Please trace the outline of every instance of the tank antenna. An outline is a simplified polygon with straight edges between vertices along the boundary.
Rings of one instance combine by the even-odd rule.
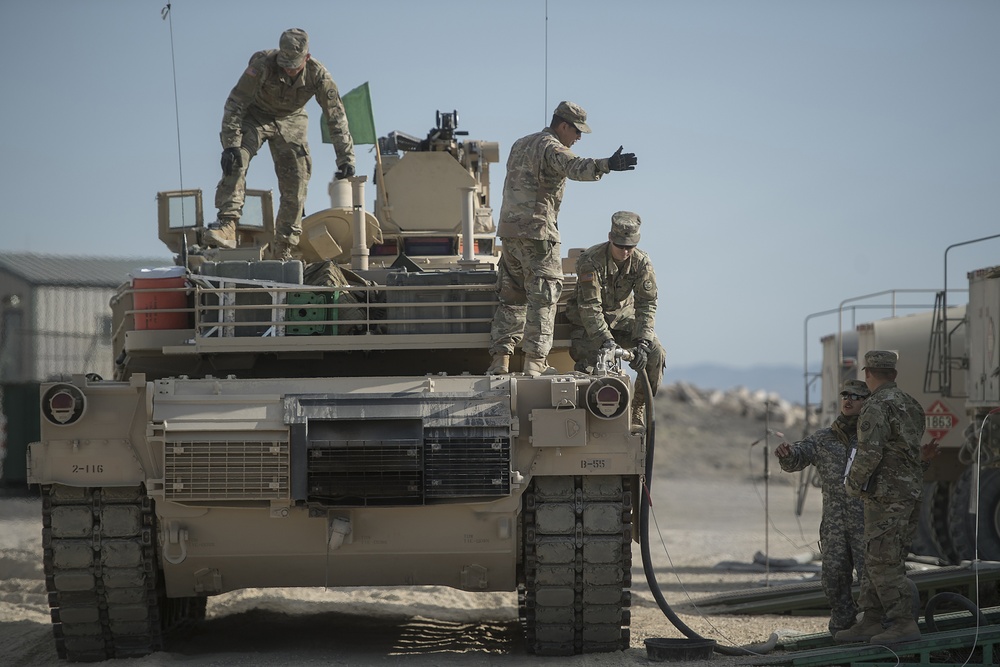
[[[544,99],[543,120],[545,120],[545,116],[547,112],[548,108],[547,94],[548,90],[548,0],[546,0],[545,5],[544,36]]]
[[[179,177],[179,187],[183,191],[183,175],[181,149],[181,135],[180,131],[178,99],[174,42],[172,24],[172,15],[171,10],[172,4],[168,2],[161,10],[161,19],[165,20],[169,23],[171,58],[173,81],[173,86],[175,105],[175,119],[177,139]],[[185,207],[181,206],[182,226],[186,222],[184,219]]]

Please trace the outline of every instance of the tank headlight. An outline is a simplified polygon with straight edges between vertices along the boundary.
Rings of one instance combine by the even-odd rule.
[[[46,420],[57,426],[63,426],[73,424],[81,418],[86,410],[86,397],[78,387],[68,384],[56,384],[46,390],[41,399],[41,411]]]
[[[609,376],[595,379],[586,390],[586,407],[591,414],[600,419],[608,420],[617,418],[626,411],[629,401],[629,393],[627,384],[621,379]]]

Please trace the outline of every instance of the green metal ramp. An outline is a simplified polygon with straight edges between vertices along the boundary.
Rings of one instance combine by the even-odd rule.
[[[694,603],[701,612],[711,614],[781,614],[820,615],[829,613],[829,607],[820,583],[818,581],[741,590],[700,599]],[[976,574],[971,563],[908,573],[909,578],[915,583],[923,599],[945,591],[958,592],[974,600],[976,596],[974,589]],[[978,563],[978,583],[995,586],[1000,579],[1000,562],[991,561]],[[856,597],[859,587],[855,585],[854,590]]]
[[[861,644],[838,645],[777,655],[769,655],[751,659],[751,665],[778,665],[792,667],[847,665],[854,667],[892,667],[902,664],[911,664],[932,665],[939,667],[960,667],[964,665],[997,665],[997,645],[1000,641],[1000,625],[989,625],[978,628],[967,628],[930,634],[918,641],[899,644],[890,649],[886,647]]]

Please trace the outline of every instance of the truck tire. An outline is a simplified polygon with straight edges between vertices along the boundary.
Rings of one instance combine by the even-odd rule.
[[[629,645],[632,520],[630,479],[618,476],[536,477],[523,498],[523,566],[519,596],[522,622],[530,651],[540,655],[567,655],[625,650]]]
[[[983,468],[980,473],[979,486],[978,541],[978,557],[983,560],[1000,560],[1000,469],[992,468]],[[976,516],[968,511],[975,481],[974,468],[969,466],[953,486],[949,509],[949,530],[953,545],[962,560],[972,560],[976,555],[975,542],[977,525]]]
[[[935,557],[953,564],[958,562],[959,558],[952,544],[948,528],[948,510],[950,491],[950,483],[943,482],[928,482],[924,484],[922,504],[920,509],[917,535],[910,549],[913,554]]]
[[[157,557],[156,522],[152,499],[146,496],[143,487],[86,488],[55,485],[42,487],[43,529],[43,563],[56,647],[59,657],[71,661],[91,662],[114,658],[139,657],[162,649],[167,632],[193,621],[204,619],[206,598],[166,599]]]

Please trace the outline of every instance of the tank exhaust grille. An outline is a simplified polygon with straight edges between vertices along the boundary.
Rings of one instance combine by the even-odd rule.
[[[423,442],[416,440],[395,441],[377,440],[314,440],[309,443],[308,474],[309,501],[335,505],[419,505],[430,501],[474,497],[502,497],[510,494],[510,440],[505,438],[437,437]]]
[[[422,496],[423,476],[421,466],[421,445],[419,441],[407,440],[388,441],[384,440],[322,440],[311,442],[308,460],[308,478],[309,498],[339,505],[370,505],[417,504]]]
[[[426,443],[425,453],[426,457],[427,498],[454,498],[484,496],[505,496],[510,494],[510,439],[466,438],[439,438]]]
[[[216,441],[192,440],[168,440],[164,446],[165,498],[172,500],[260,500],[285,499],[289,497],[289,447],[286,441],[254,441],[238,440]]]

